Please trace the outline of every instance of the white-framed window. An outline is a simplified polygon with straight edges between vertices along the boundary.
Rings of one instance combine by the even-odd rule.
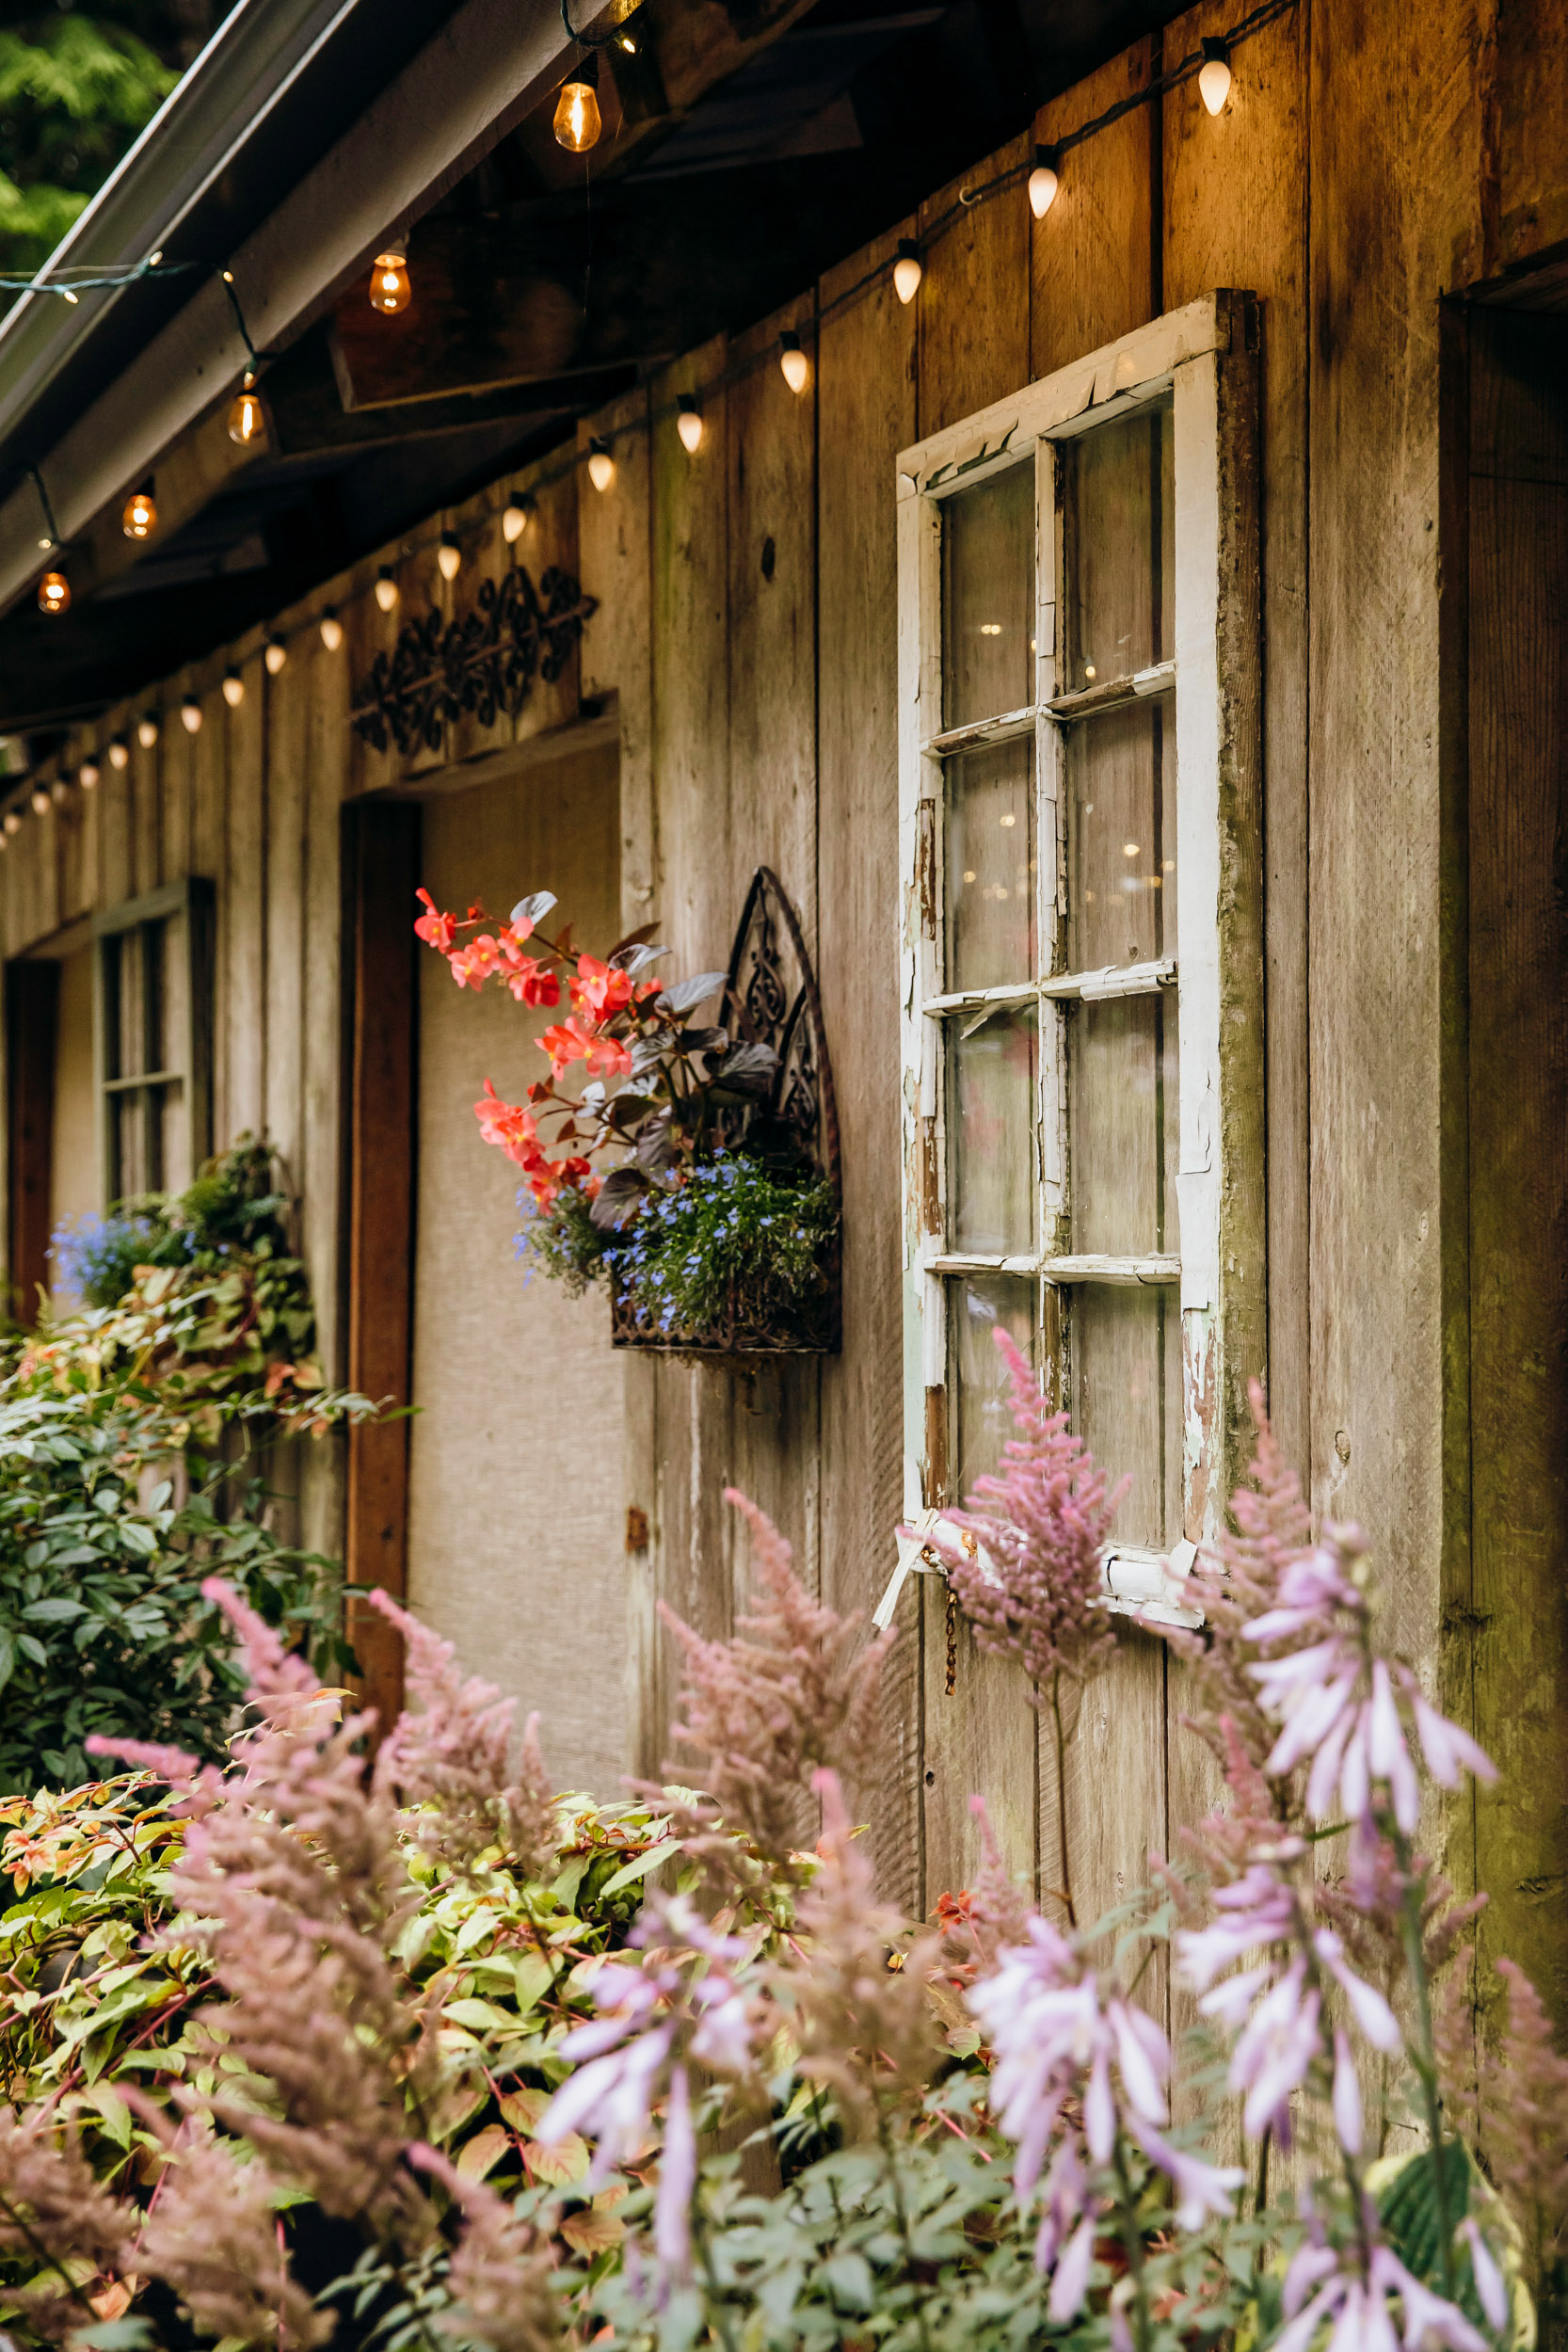
[[[95,1052],[99,1098],[101,1188],[104,1208],[143,1192],[184,1188],[212,1150],[211,1110],[214,888],[208,881],[187,877],[95,917]]]
[[[1111,1478],[1130,1477],[1106,1579],[1125,1608],[1177,1608],[1193,1547],[1219,1531],[1249,1377],[1264,1373],[1263,1079],[1256,472],[1256,309],[1249,296],[1220,293],[1194,302],[907,451],[898,459],[903,1064],[904,1162],[906,1516],[927,1528],[997,1464],[1012,1425],[1004,1367],[989,1335],[1004,1322]]]

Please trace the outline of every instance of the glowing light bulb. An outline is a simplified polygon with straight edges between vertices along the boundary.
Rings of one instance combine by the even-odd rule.
[[[78,772],[77,781],[84,791],[91,791],[96,788],[100,780],[101,770],[95,760],[89,760],[84,761]]]
[[[322,616],[319,624],[319,632],[322,643],[328,652],[334,653],[341,649],[344,640],[344,631],[335,607],[327,607]]]
[[[614,478],[615,471],[614,460],[606,444],[600,440],[590,440],[587,469],[592,486],[600,492],[606,491]]]
[[[400,593],[392,567],[384,564],[379,569],[374,588],[376,602],[382,613],[390,614],[397,608]]]
[[[287,646],[280,636],[274,635],[268,639],[264,651],[264,663],[267,674],[272,677],[280,675],[286,664],[288,657]]]
[[[526,529],[529,518],[529,508],[526,501],[514,490],[502,513],[502,527],[504,538],[507,545],[515,544]]]
[[[225,703],[232,709],[237,709],[244,701],[246,690],[244,679],[236,668],[231,667],[225,672],[221,684],[221,690]]]
[[[1201,44],[1203,58],[1198,76],[1199,91],[1210,116],[1218,117],[1224,107],[1231,87],[1232,78],[1228,44],[1221,38],[1204,38]]]
[[[138,541],[147,539],[155,529],[157,520],[156,507],[150,489],[137,489],[128,500],[122,512],[122,529],[126,537]]]
[[[4,821],[4,831],[9,837],[13,837],[20,831],[23,820],[19,811],[13,808],[7,811]]]
[[[37,599],[40,611],[50,616],[61,616],[68,610],[72,600],[70,585],[62,572],[52,568],[44,574],[39,584]]]
[[[460,545],[455,534],[448,532],[442,534],[437,552],[438,568],[442,578],[449,583],[455,580],[461,567],[462,557]]]
[[[602,125],[596,91],[590,81],[573,78],[562,85],[552,122],[553,135],[557,142],[569,152],[582,153],[591,149],[600,138]]]
[[[791,392],[798,395],[806,389],[809,373],[808,361],[801,344],[798,333],[792,329],[785,329],[780,336],[781,352],[780,365],[784,379]]]
[[[201,703],[194,694],[187,694],[183,700],[181,708],[182,723],[187,732],[193,736],[200,730],[204,715]]]
[[[377,254],[374,262],[369,286],[369,297],[372,308],[385,314],[394,314],[408,307],[411,299],[411,289],[405,250],[395,247]]]
[[[143,749],[150,750],[155,746],[159,739],[160,727],[155,713],[149,712],[142,716],[137,725],[136,731],[137,742]]]
[[[123,773],[129,762],[129,748],[123,737],[117,737],[111,741],[108,749],[108,757],[111,767],[118,773]]]
[[[41,786],[35,788],[31,795],[31,806],[35,812],[40,815],[48,813],[51,804],[49,792]]]
[[[696,396],[688,393],[679,395],[678,433],[683,446],[689,454],[695,455],[700,445],[703,436],[703,420]]]
[[[1043,218],[1055,200],[1060,185],[1061,159],[1059,150],[1052,145],[1038,145],[1035,150],[1034,164],[1028,177],[1027,191],[1032,212],[1036,219]]]
[[[923,273],[918,248],[913,238],[900,238],[893,271],[894,289],[901,303],[906,306],[912,301],[921,280]]]
[[[228,437],[238,445],[246,445],[264,435],[265,426],[264,412],[255,388],[254,373],[248,371],[229,411]]]

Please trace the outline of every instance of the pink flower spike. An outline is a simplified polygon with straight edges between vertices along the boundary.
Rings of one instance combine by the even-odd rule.
[[[1160,2071],[1135,2023],[1137,2012],[1130,2012],[1121,2000],[1111,2001],[1107,2014],[1116,2040],[1117,2061],[1125,2091],[1132,2106],[1152,2125],[1162,2125],[1166,2120],[1166,2105],[1161,2085],[1163,2072],[1168,2072],[1168,2051],[1161,2049],[1165,2066]]]
[[[1095,2221],[1088,2216],[1080,2224],[1058,2260],[1048,2303],[1048,2319],[1052,2326],[1064,2326],[1076,2316],[1081,2307],[1087,2292],[1095,2237]]]
[[[1351,2156],[1359,2156],[1362,2152],[1364,2123],[1362,2100],[1348,2035],[1340,2027],[1335,2033],[1335,2061],[1333,2084],[1333,2111],[1336,2136],[1343,2150]]]

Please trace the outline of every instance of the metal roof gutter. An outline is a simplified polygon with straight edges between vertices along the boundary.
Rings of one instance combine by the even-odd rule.
[[[240,0],[40,271],[41,277],[74,271],[111,271],[135,265],[172,241],[212,185],[360,0]],[[30,407],[120,301],[124,289],[84,290],[74,306],[48,294],[24,294],[0,325],[0,447],[9,446]]]
[[[250,336],[259,349],[280,348],[323,313],[373,253],[388,227],[420,216],[555,86],[571,53],[554,0],[465,0],[401,73],[381,90],[228,261]],[[234,151],[232,138],[178,102],[199,74],[216,107],[221,90],[232,129],[257,121],[257,35],[294,25],[293,63],[279,80],[267,70],[265,104],[276,104],[293,76],[360,0],[242,0],[49,264],[139,261],[169,234],[149,225],[146,196],[161,194],[166,217],[187,218]],[[160,454],[241,376],[248,355],[216,269],[38,461],[64,541],[153,468]],[[0,450],[11,444],[34,399],[78,346],[109,292],[67,307],[56,296],[31,296],[0,332]],[[41,511],[32,483],[24,481],[0,504],[0,610],[9,605],[43,568]]]

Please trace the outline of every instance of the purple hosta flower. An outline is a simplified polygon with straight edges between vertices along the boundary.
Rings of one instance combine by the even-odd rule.
[[[966,1996],[994,2051],[991,2101],[1002,2132],[1017,2145],[1013,2185],[1021,2202],[1033,2194],[1068,2099],[1080,2102],[1081,2128],[1067,2127],[1047,2174],[1035,2261],[1042,2269],[1056,2265],[1049,2308],[1053,2322],[1064,2325],[1080,2307],[1087,2285],[1096,2216],[1106,2201],[1088,2180],[1084,2160],[1103,2170],[1114,2154],[1121,2130],[1175,2184],[1183,2227],[1197,2228],[1208,2214],[1226,2212],[1241,2171],[1213,2167],[1169,2146],[1163,2136],[1171,2051],[1155,2021],[1113,1992],[1103,1999],[1098,1980],[1064,1936],[1038,1916],[1030,1917],[1027,1944],[1001,1951],[994,1972],[970,1988]]]
[[[1373,2245],[1365,2274],[1342,2267],[1337,2251],[1315,2237],[1296,2252],[1287,2273],[1283,2297],[1288,2325],[1275,2339],[1272,2352],[1306,2352],[1320,2326],[1334,2320],[1326,2352],[1398,2352],[1401,2343],[1407,2352],[1487,2352],[1486,2340],[1459,2309],[1417,2281],[1386,2246]],[[1396,2300],[1401,2309],[1398,2324],[1390,2307]]]
[[[1504,2329],[1510,2317],[1511,2300],[1504,2277],[1473,2216],[1468,2216],[1461,2223],[1458,2233],[1468,2246],[1477,2294],[1489,2325],[1499,2333]]]
[[[1275,1606],[1249,1623],[1244,1637],[1254,1645],[1309,1636],[1306,1645],[1251,1667],[1266,1712],[1282,1725],[1264,1769],[1278,1777],[1309,1761],[1306,1810],[1319,1822],[1337,1810],[1353,1821],[1369,1813],[1374,1785],[1385,1786],[1396,1823],[1406,1837],[1414,1833],[1419,1815],[1419,1784],[1408,1739],[1406,1717],[1432,1778],[1445,1787],[1456,1788],[1464,1770],[1490,1782],[1496,1769],[1471,1736],[1431,1706],[1409,1666],[1370,1654],[1366,1599],[1351,1573],[1364,1547],[1356,1531],[1331,1529],[1317,1549],[1288,1564],[1280,1577]]]
[[[689,2256],[688,2209],[696,2177],[696,2152],[685,2061],[688,2056],[717,2074],[741,2075],[752,2063],[751,2005],[732,1971],[751,1954],[748,1943],[716,1933],[679,1896],[650,1902],[632,1940],[646,1948],[659,1943],[662,1958],[643,1968],[608,1964],[592,1980],[599,2017],[570,2031],[561,2045],[561,2055],[577,2063],[538,2124],[536,2137],[547,2146],[579,2131],[597,2143],[587,2184],[597,2190],[616,2165],[634,2160],[649,2142],[652,2109],[662,2094],[667,2102],[654,2226],[654,2252],[666,2275],[684,2275]],[[701,1976],[662,1956],[666,1940],[707,1963]]]

